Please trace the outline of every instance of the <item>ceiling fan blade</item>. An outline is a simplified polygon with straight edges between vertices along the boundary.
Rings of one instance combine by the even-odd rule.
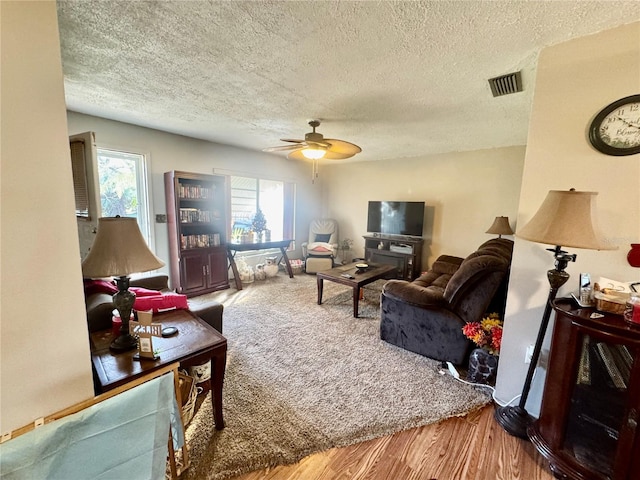
[[[328,150],[323,158],[332,160],[336,159],[344,159],[349,158],[353,156],[353,154],[345,154],[335,153]],[[293,151],[287,155],[287,159],[291,159],[307,161],[310,160],[302,154],[302,148]]]
[[[296,139],[280,139],[280,141],[296,143],[304,143],[305,141],[306,140]]]
[[[331,144],[325,141],[316,141],[306,140],[304,143],[307,145],[314,145],[326,148],[328,148],[332,145]]]
[[[344,159],[352,157],[356,154],[354,153],[341,153],[335,152],[330,149],[328,149],[324,157],[326,159],[331,159],[329,160],[338,159]]]
[[[263,149],[264,152],[272,152],[285,151],[289,150],[302,148],[304,146],[301,144],[294,144],[290,145],[284,145],[280,146],[270,147]]]
[[[349,142],[337,139],[324,139],[331,144],[328,149],[329,152],[337,154],[347,154],[348,156],[352,156],[356,154],[361,152],[362,150],[359,146]],[[347,157],[341,157],[344,158],[349,158]]]

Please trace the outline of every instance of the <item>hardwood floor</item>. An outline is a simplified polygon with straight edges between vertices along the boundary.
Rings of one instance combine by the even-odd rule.
[[[249,473],[234,478],[233,480],[391,480],[549,480],[553,478],[546,462],[530,443],[507,434],[493,419],[494,406],[488,406],[465,417],[455,418],[347,447],[334,449],[314,454],[293,465],[281,466]]]

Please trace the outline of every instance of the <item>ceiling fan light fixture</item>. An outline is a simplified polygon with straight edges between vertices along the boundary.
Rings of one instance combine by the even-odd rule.
[[[309,146],[301,150],[302,155],[306,158],[312,160],[317,160],[323,158],[326,154],[327,148],[320,146]]]

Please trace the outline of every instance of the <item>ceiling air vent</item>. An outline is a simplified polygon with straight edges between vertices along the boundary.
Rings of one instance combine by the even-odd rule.
[[[523,91],[520,71],[489,79],[488,81],[490,85],[493,96],[496,97],[515,93]]]

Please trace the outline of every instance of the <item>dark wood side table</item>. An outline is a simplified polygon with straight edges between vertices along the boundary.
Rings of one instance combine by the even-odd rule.
[[[112,338],[110,329],[90,333],[92,361],[98,383],[97,387],[98,393],[106,392],[174,362],[179,362],[184,366],[201,364],[210,361],[211,365],[211,396],[216,429],[220,430],[224,428],[222,401],[222,392],[226,362],[227,340],[211,326],[188,310],[176,310],[153,315],[153,323],[161,323],[163,327],[175,326],[179,332],[175,335],[167,338],[153,337],[153,348],[159,352],[160,359],[156,360],[134,360],[135,350],[124,352],[113,352],[108,348]]]
[[[326,280],[345,285],[353,288],[353,316],[357,319],[359,306],[360,288],[379,279],[387,277],[395,278],[396,267],[393,265],[383,264],[377,265],[369,264],[368,268],[361,272],[356,267],[356,263],[352,263],[316,273],[317,280],[318,298],[317,302],[319,306],[322,302],[323,288],[323,281]],[[342,275],[350,275],[348,277]]]
[[[235,261],[235,254],[240,251],[249,251],[271,249],[279,248],[281,252],[285,267],[290,278],[294,277],[292,268],[285,250],[290,246],[291,240],[278,240],[280,241],[275,241],[255,243],[227,243],[227,254],[234,277],[237,290],[242,290],[242,285]]]

